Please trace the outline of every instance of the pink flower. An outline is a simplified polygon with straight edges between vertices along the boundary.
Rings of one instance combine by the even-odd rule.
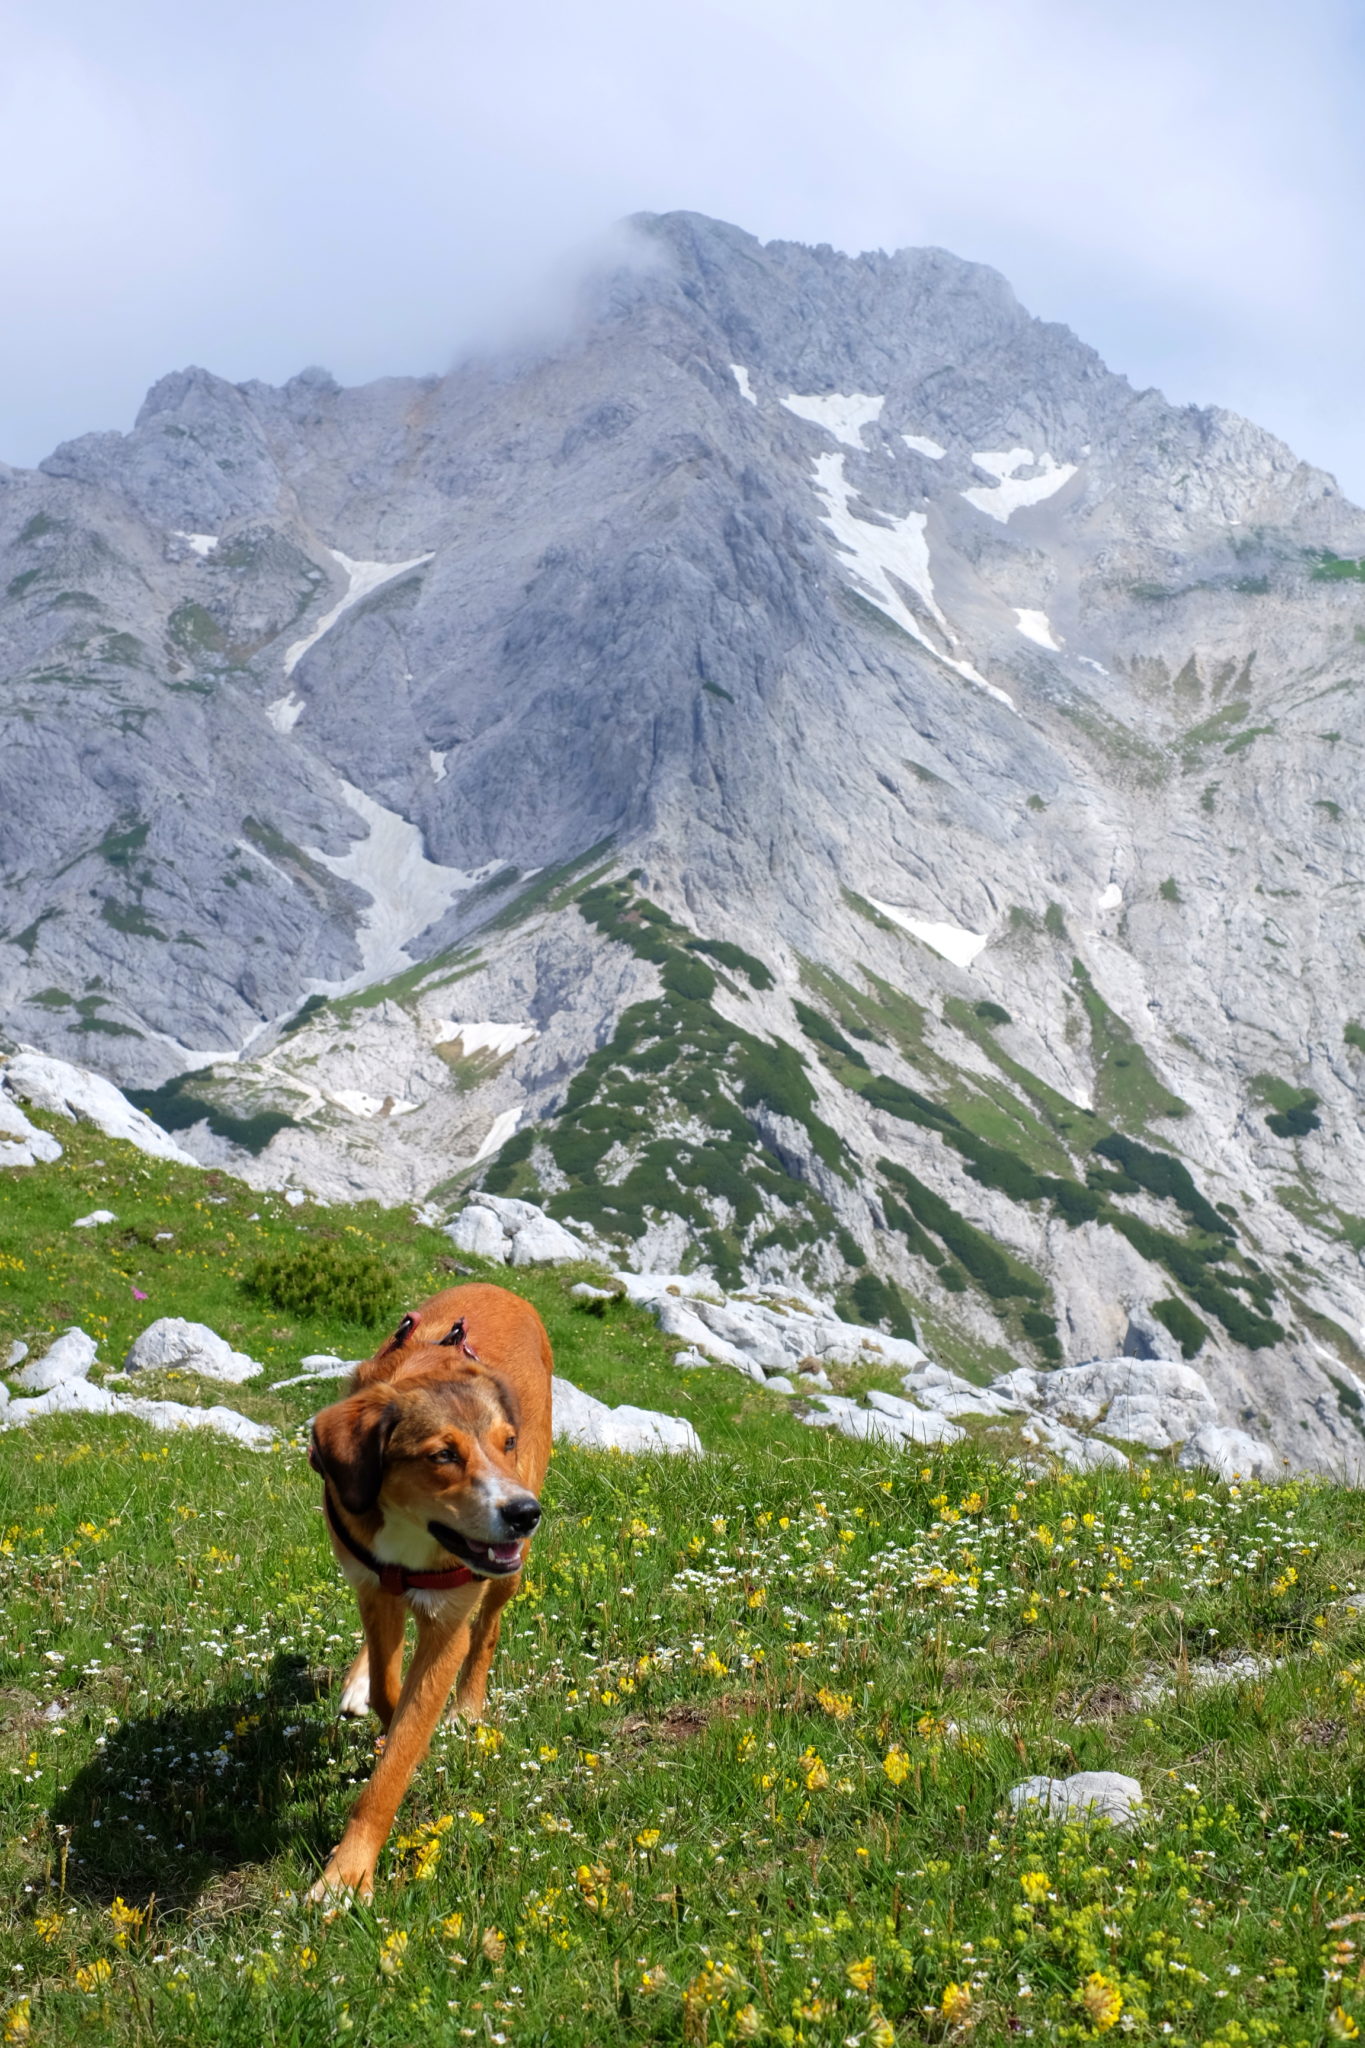
[[[133,1286],[131,1291],[133,1298],[139,1301],[144,1301],[150,1298],[148,1294]]]

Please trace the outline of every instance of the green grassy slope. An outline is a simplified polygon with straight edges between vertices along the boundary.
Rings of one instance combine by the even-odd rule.
[[[1349,2038],[1360,2014],[1365,1615],[1342,1603],[1365,1579],[1360,1496],[1326,1487],[1225,1488],[1158,1465],[1135,1474],[1027,1475],[973,1447],[906,1456],[805,1431],[735,1375],[673,1372],[653,1324],[625,1306],[598,1318],[571,1305],[569,1274],[508,1275],[542,1306],[568,1376],[596,1391],[691,1414],[712,1454],[703,1462],[557,1452],[525,1596],[510,1612],[484,1729],[443,1729],[405,1807],[371,1907],[324,1915],[298,1904],[372,1761],[374,1730],[335,1722],[336,1687],[355,1640],[354,1609],[326,1548],[301,1424],[329,1391],[174,1387],[179,1398],[225,1399],[286,1427],[273,1453],[76,1417],[0,1435],[0,2039],[38,2044],[365,2044],[731,2042],[810,2044],[1127,2038],[1225,2047]],[[289,1211],[226,1181],[148,1165],[105,1140],[62,1130],[72,1149],[58,1166],[0,1180],[5,1336],[78,1318],[119,1347],[153,1312],[202,1316],[284,1375],[301,1350],[367,1346],[378,1330],[285,1320],[243,1288],[255,1256],[325,1228],[392,1265],[395,1311],[447,1272],[448,1242],[388,1211]],[[1130,1772],[1149,1802],[1134,1834],[1011,1820],[1006,1793],[1024,1776],[1096,1768]],[[97,1204],[119,1211],[119,1231],[173,1229],[170,1249],[68,1227]],[[1230,1651],[1262,1659],[1246,1682],[1201,1689],[1200,1662]]]

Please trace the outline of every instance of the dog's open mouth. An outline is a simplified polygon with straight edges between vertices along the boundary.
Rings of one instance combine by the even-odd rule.
[[[497,1544],[484,1544],[466,1536],[445,1523],[433,1520],[428,1523],[429,1531],[442,1546],[483,1575],[491,1576],[508,1575],[520,1569],[524,1544],[518,1540]]]

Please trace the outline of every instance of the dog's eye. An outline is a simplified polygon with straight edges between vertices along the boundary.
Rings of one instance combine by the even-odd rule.
[[[463,1464],[464,1461],[460,1452],[454,1446],[444,1446],[428,1454],[430,1462],[448,1464]]]
[[[508,1438],[504,1446],[504,1453],[507,1455],[514,1453],[517,1447],[517,1439],[514,1434]]]

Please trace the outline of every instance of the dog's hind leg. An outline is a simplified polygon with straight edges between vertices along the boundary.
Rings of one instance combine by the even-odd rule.
[[[489,1672],[500,1634],[502,1610],[520,1588],[520,1573],[513,1577],[485,1582],[482,1600],[471,1618],[469,1647],[457,1685],[452,1716],[472,1720],[482,1719]]]

